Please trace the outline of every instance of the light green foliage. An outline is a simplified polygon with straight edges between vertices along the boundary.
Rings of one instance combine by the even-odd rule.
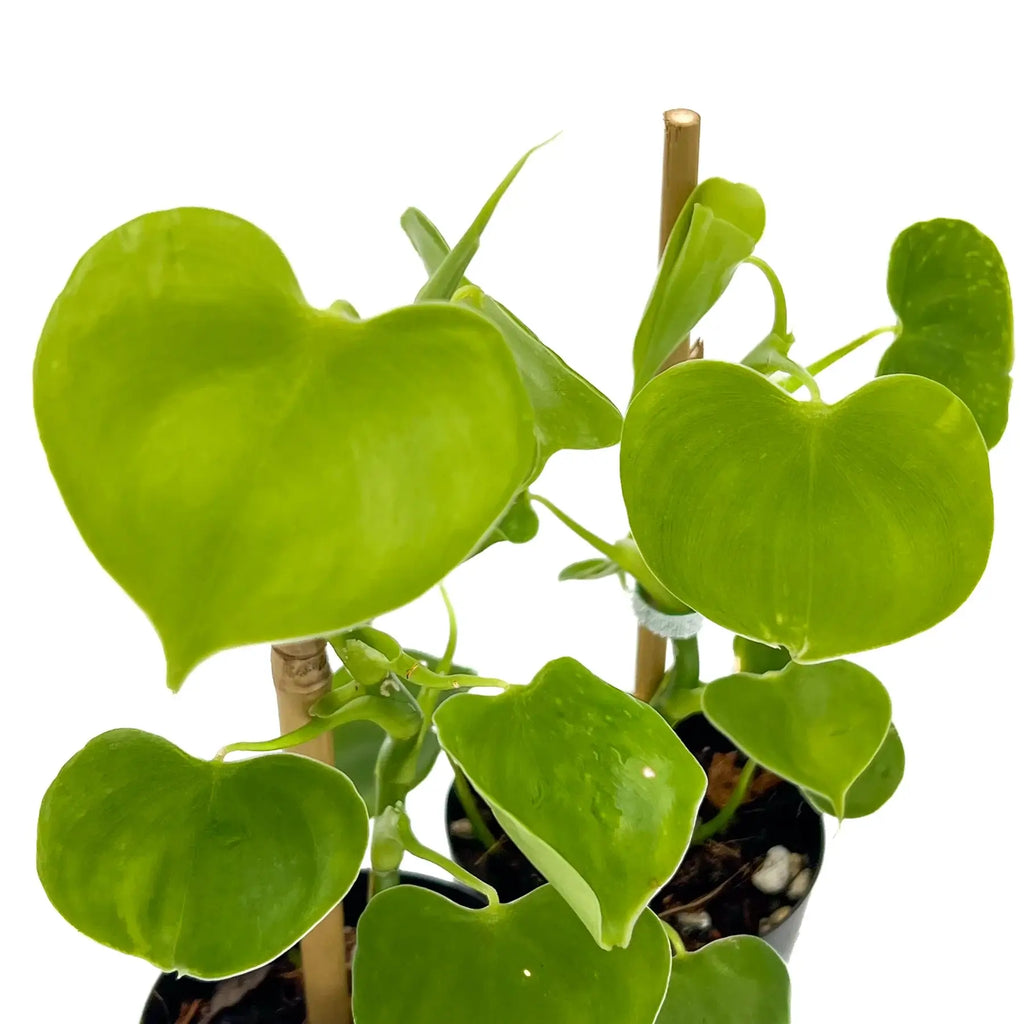
[[[844,817],[846,793],[876,755],[886,737],[891,722],[891,704],[885,688],[870,672],[850,662],[836,661],[811,665],[792,662],[779,671],[761,674],[739,673],[712,682],[703,690],[703,709],[707,719],[759,764],[799,786],[826,795],[839,817]]]
[[[441,745],[461,767],[508,834],[575,910],[596,940],[605,948],[626,945],[650,898],[670,879],[685,853],[707,782],[702,769],[655,710],[597,678],[576,661],[564,657],[545,666],[528,687],[514,687],[495,697],[472,694],[453,697],[438,710],[435,719]]]
[[[533,407],[539,457],[530,478],[535,478],[553,453],[561,449],[591,449],[607,447],[618,442],[623,419],[613,403],[571,368],[503,305],[464,281],[464,291],[456,297],[477,309],[498,327],[516,362]],[[435,225],[419,210],[410,207],[402,216],[402,225],[430,275],[436,273],[449,251],[447,244]]]
[[[37,870],[50,901],[72,925],[101,943],[145,959],[167,972],[175,970],[202,978],[220,978],[259,966],[286,950],[342,899],[356,877],[368,838],[366,809],[346,776],[311,759],[284,753],[236,763],[208,762],[193,758],[162,738],[134,730],[115,730],[93,739],[65,765],[44,796],[39,818]]]
[[[151,618],[165,644],[169,684],[176,689],[199,660],[225,647],[328,633],[395,608],[424,592],[469,554],[503,513],[533,465],[535,445],[529,403],[502,336],[484,317],[468,309],[436,303],[405,307],[365,321],[307,306],[285,258],[270,238],[244,220],[213,210],[181,209],[145,215],[105,236],[83,257],[47,319],[35,362],[35,411],[52,472],[79,530],[97,558]]]
[[[604,951],[594,944],[577,918],[551,886],[545,886],[514,902],[481,910],[464,909],[434,893],[404,885],[375,896],[359,922],[353,981],[353,1008],[357,1024],[561,1024],[653,1024],[670,974],[669,948],[660,923],[651,910],[644,910],[628,948]],[[400,949],[417,950],[416,956],[399,956]]]
[[[626,416],[621,455],[622,487],[634,539],[651,570],[674,595],[718,624],[767,644],[785,646],[796,660],[815,661],[884,645],[913,635],[944,619],[965,600],[984,571],[992,535],[993,513],[986,446],[968,409],[948,389],[921,377],[898,375],[876,379],[835,404],[798,401],[750,368],[707,360],[679,365],[658,376],[634,400]]]
[[[633,362],[636,391],[648,382],[696,324],[712,307],[725,290],[739,264],[751,254],[764,229],[765,213],[762,200],[753,188],[718,178],[709,178],[699,184],[686,203],[673,228],[663,253],[657,277],[634,341]]]
[[[790,1024],[790,983],[785,965],[775,952],[759,938],[743,936],[717,940],[699,951],[673,959],[668,992],[656,1024]]]
[[[905,764],[905,755],[903,746],[895,726],[891,726],[884,741],[870,763],[852,784],[846,795],[844,810],[846,818],[864,817],[875,812],[891,798],[902,780]],[[804,797],[821,812],[836,816],[836,810],[829,798],[808,790],[804,790]]]
[[[1012,311],[1009,283],[1001,256],[991,240],[970,224],[960,220],[941,218],[912,225],[899,235],[892,248],[888,272],[888,295],[899,322],[896,338],[881,359],[879,374],[912,373],[936,380],[955,392],[973,412],[989,447],[996,445],[1006,427],[1013,358]]]

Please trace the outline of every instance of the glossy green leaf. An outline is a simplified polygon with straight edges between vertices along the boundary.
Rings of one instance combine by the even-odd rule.
[[[697,323],[714,305],[725,290],[739,264],[751,254],[764,229],[765,211],[761,198],[753,188],[718,178],[709,178],[698,185],[683,208],[673,228],[663,253],[657,277],[634,341],[633,360],[636,391],[649,381]]]
[[[560,449],[591,449],[607,447],[619,441],[622,422],[621,414],[611,401],[571,368],[503,305],[480,292],[477,300],[479,310],[499,328],[516,362],[533,406],[538,447],[538,462],[532,475],[537,476],[549,456]],[[433,223],[419,210],[410,207],[402,216],[402,225],[421,258],[429,274],[434,274],[449,251],[445,240]]]
[[[533,464],[535,449],[529,404],[500,332],[474,311],[437,303],[399,309],[365,321],[307,306],[285,257],[269,237],[245,221],[210,209],[181,209],[145,215],[105,236],[83,257],[47,319],[35,362],[35,412],[50,466],[74,520],[99,561],[149,615],[165,644],[169,684],[176,688],[201,659],[224,647],[330,633],[403,604],[432,586],[467,555],[502,514]]]
[[[888,274],[888,295],[899,320],[897,336],[883,356],[878,374],[913,373],[939,381],[959,396],[972,411],[990,448],[1001,438],[1007,422],[1013,358],[1012,306],[1009,283],[1001,256],[992,241],[972,225],[960,220],[942,218],[912,225],[899,235],[891,250]]]
[[[840,818],[844,816],[846,793],[883,745],[891,720],[891,702],[883,685],[869,671],[846,660],[809,665],[792,662],[780,671],[761,674],[739,673],[712,682],[703,691],[703,712],[710,722],[758,763],[798,786],[826,795]]]
[[[785,963],[766,943],[755,937],[740,936],[718,940],[696,952],[673,959],[668,992],[656,1024],[790,1024],[790,983]]]
[[[629,948],[604,951],[591,942],[586,930],[551,886],[545,886],[512,903],[479,910],[464,909],[432,891],[401,885],[375,896],[360,920],[353,970],[353,1009],[357,1024],[579,1024],[653,1024],[664,995],[670,968],[668,944],[658,919],[647,909],[639,919]],[[416,956],[398,956],[399,950],[416,950]]]
[[[845,818],[859,818],[872,814],[887,802],[894,794],[902,780],[905,764],[905,755],[903,745],[894,726],[890,726],[885,740],[869,764],[853,783],[847,793],[845,801]],[[820,812],[836,816],[837,812],[829,798],[805,789],[804,796]]]
[[[753,370],[719,361],[683,363],[658,376],[633,401],[626,417],[621,456],[622,487],[634,539],[651,571],[682,601],[725,628],[768,644],[787,647],[795,660],[816,661],[892,643],[925,630],[950,614],[967,598],[985,568],[992,536],[993,510],[986,446],[968,409],[947,389],[921,377],[902,375],[878,378],[834,405],[798,401]]]
[[[455,695],[434,716],[441,746],[460,766],[512,839],[571,905],[596,940],[605,948],[625,945],[649,900],[673,874],[685,853],[707,782],[702,769],[655,710],[597,678],[575,660],[564,658],[547,664],[528,687],[514,687],[497,696]]]
[[[161,969],[204,978],[225,978],[269,961],[292,945],[340,901],[356,879],[368,834],[366,809],[349,780],[332,768],[294,754],[272,755],[234,763],[196,760],[160,737],[134,730],[115,730],[93,739],[65,765],[44,796],[39,818],[37,869],[52,904],[72,925],[99,942],[147,960]]]

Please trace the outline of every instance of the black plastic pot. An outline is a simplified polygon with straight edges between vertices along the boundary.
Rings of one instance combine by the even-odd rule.
[[[306,1014],[299,984],[285,977],[293,967],[289,951],[275,961],[266,979],[257,986],[228,1011],[215,1017],[216,1024],[261,1024],[265,1021],[275,1024],[303,1024]],[[196,1000],[210,1000],[219,983],[165,973],[158,978],[144,1009],[140,1024],[174,1024],[180,1019],[183,1009]],[[471,908],[482,908],[487,903],[481,895],[458,883],[442,881],[421,874],[401,872],[401,881],[437,892],[460,905]],[[356,924],[366,905],[368,872],[363,870],[343,902],[346,924]]]
[[[786,961],[790,957],[824,857],[825,834],[821,815],[789,783],[781,783],[778,788],[780,806],[785,808],[786,814],[778,833],[768,845],[783,845],[806,856],[808,869],[812,872],[811,885],[805,896],[794,902],[779,897],[778,905],[790,906],[789,916],[765,932],[754,926],[743,930],[731,930],[722,934],[758,934]],[[458,864],[494,886],[503,902],[515,900],[544,883],[545,879],[527,859],[506,838],[497,849],[487,851],[475,836],[453,835],[452,823],[465,818],[463,806],[454,788],[449,791],[446,807],[447,834],[452,857]],[[684,743],[699,758],[709,750],[714,753],[727,753],[735,747],[699,715],[681,722],[676,731]],[[664,890],[653,899],[651,905],[656,911],[660,906]],[[712,809],[705,807],[701,816],[707,817]],[[489,810],[481,800],[481,807]]]

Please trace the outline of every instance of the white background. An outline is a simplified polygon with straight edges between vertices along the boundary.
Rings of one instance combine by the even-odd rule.
[[[453,238],[522,150],[562,128],[565,134],[534,157],[494,218],[472,274],[621,404],[628,397],[630,343],[655,270],[663,108],[688,105],[703,113],[702,176],[719,174],[756,185],[768,205],[768,226],[759,251],[782,275],[803,363],[890,319],[884,287],[888,245],[905,224],[942,214],[970,219],[996,239],[1019,291],[1024,275],[1021,205],[1019,36],[1012,3],[745,3],[573,5],[553,3],[178,3],[40,2],[10,5],[0,32],[2,95],[3,425],[3,854],[4,1020],[135,1022],[155,972],[75,933],[48,905],[33,870],[37,802],[62,763],[92,735],[114,726],[146,727],[205,757],[226,741],[272,735],[276,719],[265,648],[222,654],[200,667],[176,698],[163,689],[161,651],[147,621],[92,559],[63,508],[34,432],[29,371],[41,323],[79,255],[104,232],[144,211],[189,203],[221,207],[257,222],[284,247],[313,303],[349,298],[365,316],[411,299],[422,275],[397,223],[404,206],[417,203]],[[1016,1019],[1024,885],[1019,858],[1021,671],[1022,418],[1019,409],[992,461],[998,525],[988,574],[964,608],[925,636],[859,658],[889,685],[909,760],[900,794],[873,819],[849,822],[834,835],[792,964],[795,1024]],[[613,583],[557,584],[557,569],[589,552],[549,516],[533,545],[495,549],[455,573],[450,586],[462,622],[461,660],[521,682],[551,657],[569,653],[615,684],[629,685],[633,629],[626,601]],[[613,451],[557,455],[538,489],[611,538],[625,531]],[[710,356],[737,359],[763,334],[771,318],[767,286],[750,267],[701,330]],[[436,647],[443,642],[443,614],[435,594],[390,618],[407,644]],[[821,377],[826,397],[841,395],[871,374],[884,339]],[[441,845],[442,772],[413,801],[422,838]],[[706,630],[705,679],[728,670],[728,636]]]

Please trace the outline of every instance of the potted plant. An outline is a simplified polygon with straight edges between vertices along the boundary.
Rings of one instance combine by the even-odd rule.
[[[913,225],[895,242],[888,288],[899,321],[879,377],[833,406],[822,402],[813,376],[866,337],[807,369],[792,360],[782,285],[754,250],[765,216],[756,191],[715,178],[700,184],[676,216],[634,347],[635,393],[625,416],[465,275],[488,219],[527,157],[522,158],[451,251],[423,215],[409,210],[402,222],[431,272],[414,303],[364,321],[348,302],[311,309],[278,247],[253,225],[217,210],[179,209],[144,215],[103,237],[80,261],[46,321],[35,364],[35,404],[41,439],[64,501],[93,554],[151,618],[166,651],[168,685],[176,691],[199,661],[227,647],[268,641],[282,727],[277,739],[229,742],[211,761],[194,758],[157,736],[125,728],[102,734],[69,760],[42,800],[37,871],[49,898],[70,923],[99,941],[194,979],[240,979],[181,1009],[180,1019],[208,1021],[259,983],[301,938],[300,969],[279,968],[275,979],[302,977],[309,1024],[494,1020],[623,1024],[788,1020],[788,981],[781,957],[756,935],[730,935],[691,953],[677,926],[648,907],[688,852],[725,831],[755,785],[796,787],[812,805],[843,818],[879,807],[898,782],[901,753],[883,684],[844,656],[914,635],[949,614],[966,598],[984,569],[993,521],[987,454],[1005,425],[1011,355],[1009,287],[996,249],[979,231],[957,220]],[[632,576],[642,638],[638,700],[570,658],[547,663],[531,682],[480,676],[454,665],[456,624],[440,657],[409,650],[371,622],[440,583],[453,568],[499,541],[526,542],[538,529],[534,503],[544,504],[600,550],[603,561],[571,568],[570,576]],[[513,901],[417,839],[404,803],[442,748],[547,883]],[[630,537],[608,545],[530,490],[553,451],[611,446],[620,438]],[[772,329],[740,365],[688,359],[660,374],[745,260],[765,271],[777,303]],[[695,659],[698,614],[736,631],[740,672],[704,685]],[[708,814],[706,769],[676,733],[702,717],[735,747],[727,768],[717,760],[722,809]],[[446,867],[487,905],[400,882],[405,851]],[[349,998],[344,906],[368,847],[372,867],[362,900],[347,900],[357,921]],[[767,891],[809,869],[773,854],[755,866]],[[656,634],[672,639],[676,662],[664,673]]]

